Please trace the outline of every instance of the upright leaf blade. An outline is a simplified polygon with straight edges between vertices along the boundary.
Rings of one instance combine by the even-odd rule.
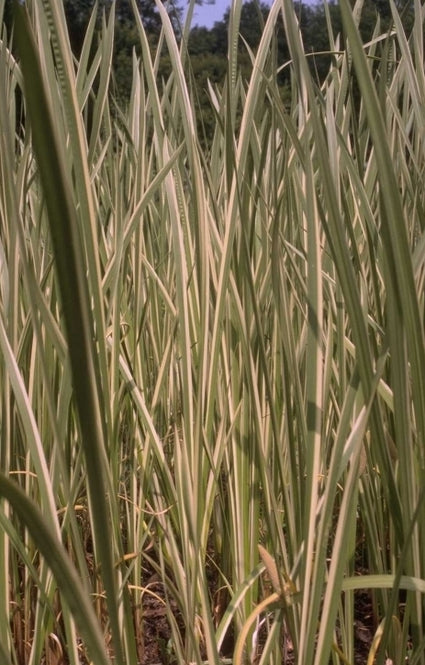
[[[16,35],[24,77],[26,102],[32,130],[32,138],[45,198],[55,256],[55,265],[60,290],[73,378],[75,398],[78,412],[87,469],[90,498],[93,514],[96,549],[96,554],[99,558],[110,618],[117,663],[123,665],[123,660],[119,625],[117,595],[111,543],[105,476],[106,468],[103,417],[101,410],[102,399],[99,391],[96,347],[94,343],[96,332],[92,317],[86,276],[87,272],[75,210],[72,199],[70,175],[66,168],[63,149],[57,136],[47,93],[48,82],[44,80],[33,34],[24,8],[16,5]]]

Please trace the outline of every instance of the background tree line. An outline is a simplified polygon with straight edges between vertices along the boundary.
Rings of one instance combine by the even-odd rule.
[[[221,21],[217,21],[211,29],[196,25],[191,29],[187,46],[189,57],[189,79],[199,107],[199,118],[207,139],[213,134],[214,116],[208,94],[208,82],[219,86],[224,82],[227,70],[227,38],[230,13],[228,8]],[[114,94],[118,101],[125,104],[131,92],[133,51],[139,56],[139,43],[131,0],[115,0],[115,38],[113,59],[114,67]],[[322,3],[312,5],[304,2],[294,2],[306,52],[310,54],[309,63],[319,83],[327,73],[331,57],[328,25],[325,10]],[[239,61],[242,78],[248,79],[251,72],[251,59],[249,50],[255,53],[260,41],[263,27],[269,12],[269,6],[260,0],[249,0],[243,4],[240,24]],[[97,8],[97,23],[100,31],[102,15],[109,12],[112,0],[75,0],[62,0],[67,19],[71,46],[77,58],[83,43],[85,31],[93,11]],[[391,25],[391,13],[389,0],[365,0],[360,21],[360,31],[365,42],[371,40],[378,18],[384,31]],[[154,51],[157,46],[162,24],[154,0],[137,0],[137,6]],[[276,63],[280,70],[278,81],[282,96],[289,95],[290,81],[290,67],[282,67],[289,59],[289,50],[282,24],[276,32]],[[335,0],[331,0],[327,7],[334,36],[343,31],[339,7]],[[177,37],[181,35],[183,10],[180,5],[168,3],[169,15]],[[413,4],[411,0],[400,0],[397,4],[402,16],[404,26],[408,31],[413,21]],[[159,78],[166,81],[171,71],[171,64],[165,48],[160,59]],[[5,0],[4,21],[10,32],[12,26],[13,0]]]

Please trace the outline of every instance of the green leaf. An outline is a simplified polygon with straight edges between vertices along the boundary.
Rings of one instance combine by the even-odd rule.
[[[10,481],[4,474],[0,473],[0,495],[9,501],[17,515],[28,530],[36,546],[45,559],[55,577],[57,586],[73,615],[83,638],[86,643],[93,661],[100,665],[110,665],[110,661],[106,656],[106,647],[94,610],[82,585],[79,577],[63,545],[58,539],[57,535],[38,508],[24,493],[15,482]]]

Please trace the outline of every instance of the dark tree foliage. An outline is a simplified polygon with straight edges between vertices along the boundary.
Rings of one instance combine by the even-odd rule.
[[[251,48],[255,48],[259,43],[262,33],[269,11],[268,5],[262,2],[251,2],[244,2],[241,10],[240,23],[240,33]],[[226,34],[230,18],[230,8],[228,8],[225,13],[222,20],[214,25],[215,28],[220,30],[224,34]]]
[[[63,0],[73,52],[78,54],[82,45],[86,27],[96,4],[95,0]],[[116,38],[120,43],[119,48],[115,47],[117,53],[124,47],[126,51],[131,52],[133,47],[137,42],[136,28],[132,4],[130,0],[114,0],[116,22],[115,26]],[[162,25],[159,13],[153,0],[137,0],[136,4],[144,26],[148,34],[153,37],[159,35]],[[97,19],[99,23],[103,12],[108,13],[113,0],[98,0]],[[172,8],[169,13],[175,32],[179,32],[180,10]]]
[[[191,30],[188,47],[193,75],[196,84],[201,110],[200,116],[206,129],[207,134],[213,131],[214,124],[207,93],[207,82],[218,83],[224,81],[227,69],[228,31],[230,10],[227,10],[221,21],[216,22],[210,30],[196,26]],[[294,6],[311,70],[318,84],[324,80],[333,57],[325,10],[321,2],[317,4],[295,1]],[[252,65],[246,45],[255,52],[259,44],[264,24],[269,14],[269,6],[260,0],[249,0],[242,5],[240,24],[239,61],[241,74],[246,81],[250,77]],[[378,17],[383,31],[391,25],[391,12],[389,0],[365,0],[359,27],[363,41],[371,40]],[[281,67],[291,59],[282,20],[280,19],[276,27],[274,41],[276,64],[281,68],[278,83],[283,96],[288,95],[291,83],[291,67]],[[340,36],[340,43],[343,48],[343,30],[339,6],[336,0],[329,0],[328,9],[334,37]],[[398,8],[401,13],[404,26],[408,31],[412,24],[413,12],[412,0],[398,0]]]
[[[72,48],[75,55],[79,56],[83,42],[86,29],[95,5],[94,0],[64,0],[63,2],[65,13],[67,19],[68,31]],[[109,4],[108,0],[99,0],[97,16],[99,22],[102,11],[109,9]]]
[[[81,49],[87,25],[97,3],[97,20],[99,25],[103,13],[108,14],[113,1],[115,5],[116,30],[123,29],[125,33],[131,32],[130,27],[134,27],[135,22],[131,0],[96,0],[76,0],[58,0],[63,2],[73,52],[78,55]],[[161,20],[154,0],[136,0],[136,4],[146,31],[151,35],[158,35],[161,29]],[[10,31],[13,21],[13,5],[15,0],[5,0],[4,17],[4,22]],[[168,12],[174,28],[178,34],[180,27],[181,10],[173,6]]]
[[[115,27],[113,65],[115,84],[115,95],[122,100],[127,99],[131,88],[132,74],[132,56],[134,49],[138,55],[141,48],[131,0],[113,0],[115,5]],[[96,4],[94,0],[63,0],[73,52],[78,56],[83,42],[86,27]],[[143,24],[151,43],[154,48],[161,30],[162,22],[154,0],[136,0],[137,7]],[[177,35],[180,31],[181,10],[170,5],[168,11],[170,20]],[[112,0],[98,0],[97,18],[99,26],[103,12],[107,14],[111,6]]]
[[[322,81],[328,71],[332,55],[325,10],[322,3],[312,5],[305,2],[295,2],[294,7],[299,23],[304,45],[312,71],[318,82]],[[260,41],[263,27],[269,12],[269,6],[261,1],[251,0],[242,5],[240,25],[240,64],[242,69],[249,73],[249,58],[246,51],[245,42],[255,52]],[[211,30],[196,27],[190,32],[189,53],[197,57],[211,53],[225,57],[227,53],[227,32],[231,10],[227,10],[221,21],[215,23]],[[391,25],[391,12],[389,0],[365,0],[360,25],[360,30],[363,42],[371,40],[378,18],[384,31]],[[290,56],[282,21],[276,27],[277,60],[279,65],[287,62]],[[342,35],[342,24],[339,6],[335,0],[331,0],[327,3],[334,36]],[[408,32],[413,22],[413,0],[398,0],[397,6],[401,14],[404,25]],[[289,84],[289,69],[282,72],[280,83],[283,84],[285,79]]]
[[[63,0],[66,15],[69,23],[69,27],[82,28],[86,26],[96,4],[95,0]],[[154,0],[136,0],[136,4],[143,23],[146,30],[150,32],[158,33],[161,27],[161,21]],[[132,4],[130,0],[98,0],[98,17],[104,11],[108,11],[113,1],[115,5],[115,13],[117,23],[122,24],[126,22],[134,23],[134,17]]]
[[[0,16],[0,20],[2,21],[2,28],[5,28],[8,36],[10,37],[13,23],[13,0],[6,0],[3,10],[3,16]]]
[[[113,66],[115,84],[114,93],[120,101],[127,101],[131,89],[133,52],[140,54],[139,38],[130,0],[92,0],[57,0],[63,2],[73,52],[78,57],[82,46],[87,25],[96,6],[98,27],[100,28],[102,15],[110,11],[111,3],[115,1],[115,32]],[[190,33],[188,47],[188,80],[200,112],[200,121],[207,135],[211,135],[214,125],[214,116],[208,96],[208,81],[219,86],[223,83],[227,72],[228,30],[230,12],[228,8],[221,21],[217,21],[211,29],[195,26]],[[304,1],[295,0],[294,5],[310,67],[319,84],[327,74],[332,56],[325,10],[322,3],[308,4]],[[252,66],[248,48],[255,53],[260,41],[264,25],[269,13],[269,6],[260,0],[247,0],[242,6],[240,23],[239,58],[240,72],[245,81],[250,78]],[[378,17],[384,30],[390,27],[392,19],[389,0],[365,0],[360,25],[361,36],[365,42],[371,39]],[[280,68],[278,84],[283,94],[287,94],[290,84],[290,67],[281,67],[291,59],[282,20],[280,18],[275,29],[273,63]],[[154,0],[137,0],[137,7],[153,49],[155,49],[162,24]],[[334,36],[340,34],[343,41],[341,16],[337,0],[329,0],[328,9]],[[413,23],[413,0],[396,0],[396,5],[401,14],[404,26],[409,31]],[[176,34],[179,39],[182,10],[177,7],[169,9],[169,15]],[[159,73],[159,80],[166,80],[172,68],[168,54],[164,50]],[[11,30],[13,0],[5,0],[4,19],[9,35]]]

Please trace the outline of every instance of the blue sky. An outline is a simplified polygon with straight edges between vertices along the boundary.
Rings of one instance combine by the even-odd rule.
[[[230,4],[230,0],[215,0],[215,4],[208,4],[204,0],[202,6],[198,5],[195,6],[194,14],[193,25],[201,25],[210,28],[213,26],[214,22],[222,20],[223,15]]]
[[[231,5],[231,0],[215,0],[214,4],[208,4],[208,0],[203,0],[203,5],[195,5],[194,18],[192,24],[193,26],[200,25],[210,28],[213,26],[214,22],[221,20],[226,10]],[[271,0],[261,0],[267,4],[271,4]],[[313,0],[304,0],[308,4],[313,2]]]

